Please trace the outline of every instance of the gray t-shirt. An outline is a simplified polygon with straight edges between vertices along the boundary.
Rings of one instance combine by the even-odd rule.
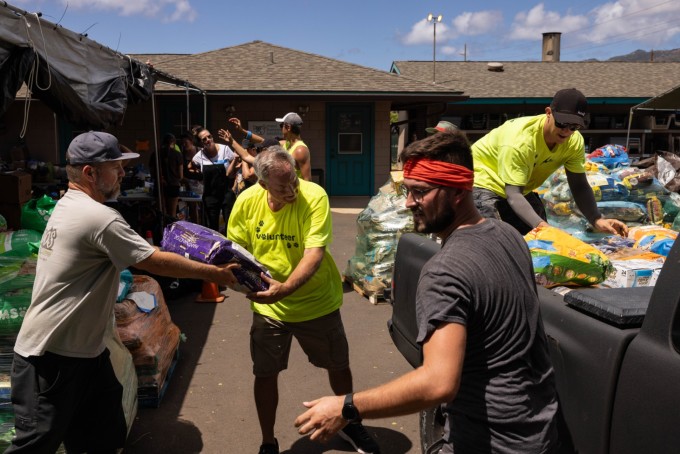
[[[418,342],[423,343],[441,323],[458,323],[466,326],[467,338],[461,385],[456,398],[442,407],[449,414],[448,428],[455,452],[534,453],[549,452],[557,443],[556,421],[557,401],[552,366],[550,362],[546,338],[540,316],[531,258],[527,245],[519,233],[508,224],[488,218],[484,223],[454,231],[437,254],[428,261],[421,272],[416,297],[419,328]]]
[[[94,200],[82,191],[69,189],[63,198],[57,203],[44,231],[39,252],[31,304],[26,314],[14,348],[15,352],[25,357],[42,355],[47,351],[65,356],[85,358],[95,357],[105,350],[104,336],[107,323],[112,323],[112,315],[118,289],[120,271],[149,257],[156,250],[130,228],[118,212]]]

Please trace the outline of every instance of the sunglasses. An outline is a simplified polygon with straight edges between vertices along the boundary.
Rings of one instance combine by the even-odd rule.
[[[207,141],[212,139],[213,137],[212,135],[208,135],[200,139],[202,143],[203,142],[207,142]]]
[[[572,131],[576,131],[581,130],[582,126],[578,124],[568,123],[562,123],[558,122],[555,118],[555,126],[560,129],[568,129]]]

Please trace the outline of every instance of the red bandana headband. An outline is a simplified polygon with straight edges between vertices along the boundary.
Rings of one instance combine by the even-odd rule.
[[[426,158],[416,158],[414,159],[409,159],[405,164],[403,169],[405,178],[413,179],[423,181],[437,185],[447,187],[453,187],[469,191],[473,191],[474,172],[464,166]]]

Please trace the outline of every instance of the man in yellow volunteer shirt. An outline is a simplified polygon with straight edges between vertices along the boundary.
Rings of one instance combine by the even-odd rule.
[[[262,443],[259,454],[279,453],[279,449],[274,430],[278,400],[278,374],[287,367],[292,338],[295,337],[312,364],[328,370],[330,385],[336,396],[352,393],[352,376],[349,364],[348,345],[339,310],[342,304],[343,292],[339,272],[327,248],[332,240],[332,222],[328,197],[323,188],[314,183],[298,179],[294,157],[277,144],[260,153],[254,161],[254,168],[259,184],[246,189],[239,195],[229,220],[227,232],[229,239],[245,248],[270,271],[273,279],[264,278],[269,284],[268,290],[247,295],[252,302],[251,353],[255,378],[254,394],[262,435]],[[378,453],[380,449],[358,420],[346,427],[339,435],[350,442],[359,452]]]
[[[564,166],[569,186],[578,208],[597,231],[625,235],[628,227],[620,220],[603,218],[597,207],[593,193],[585,175],[585,157],[583,136],[577,131],[586,126],[587,99],[577,88],[558,90],[544,114],[535,116],[512,119],[491,131],[472,145],[474,164],[474,190],[473,195],[477,208],[484,217],[500,219],[511,224],[524,235],[533,228],[547,224],[545,209],[541,200],[534,191],[556,170]]]

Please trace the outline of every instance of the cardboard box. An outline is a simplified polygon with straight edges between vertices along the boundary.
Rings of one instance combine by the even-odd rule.
[[[32,178],[30,173],[19,171],[11,171],[13,172],[0,173],[0,203],[24,203],[31,199],[32,189]]]
[[[0,214],[4,217],[7,222],[7,226],[9,230],[21,230],[21,210],[22,204],[16,203],[4,203],[0,202]]]
[[[657,261],[643,260],[611,260],[615,269],[608,277],[603,284],[610,287],[622,288],[651,286],[655,285],[661,270],[664,264]]]

